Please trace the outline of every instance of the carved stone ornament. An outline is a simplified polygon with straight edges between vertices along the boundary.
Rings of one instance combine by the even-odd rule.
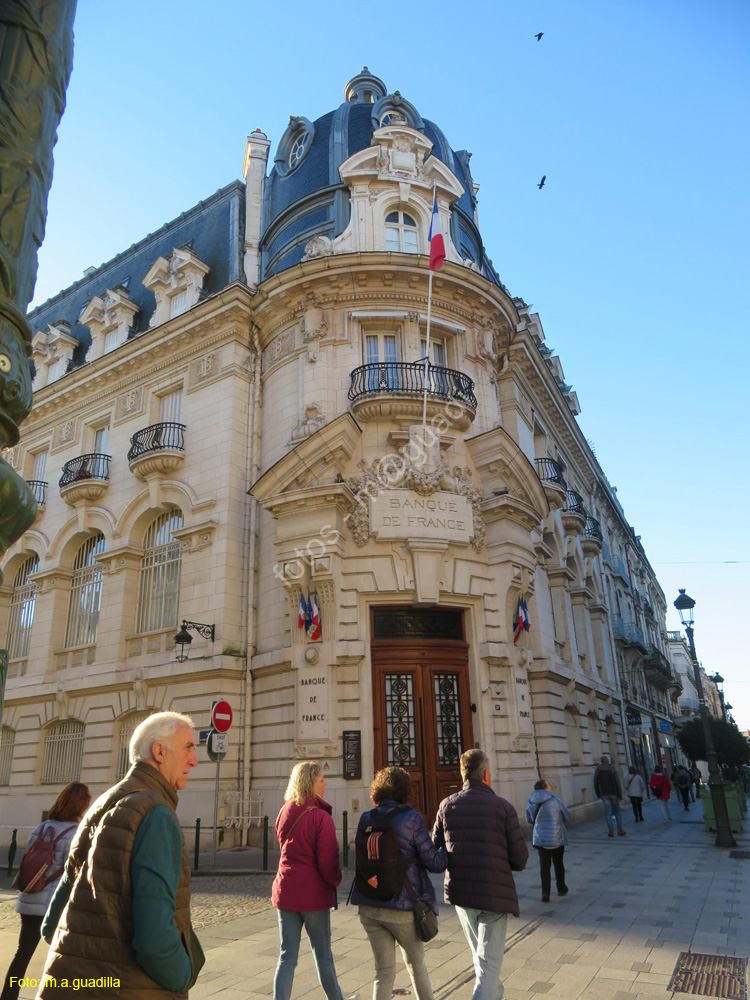
[[[47,201],[52,174],[52,152],[56,139],[56,129],[65,105],[65,94],[72,64],[72,29],[76,0],[60,0],[56,4],[40,0],[18,0],[3,4],[0,43],[5,74],[0,92],[0,133],[2,137],[2,182],[0,186],[0,449],[14,446],[20,438],[19,426],[29,414],[32,403],[31,373],[28,361],[31,351],[31,331],[24,315],[33,292],[37,266],[37,251],[44,233]],[[38,509],[27,483],[4,460],[0,458],[0,559],[11,544],[33,523]]]
[[[320,258],[330,255],[333,251],[332,241],[328,236],[321,235],[310,238],[305,247],[305,252],[302,258],[303,261]]]
[[[329,331],[329,323],[326,313],[319,307],[311,305],[306,307],[302,317],[300,326],[303,342],[307,345],[308,361],[312,363],[316,362],[318,357],[318,342],[327,336]]]
[[[450,492],[465,496],[471,502],[473,519],[473,537],[470,543],[476,552],[480,552],[485,542],[486,530],[481,505],[483,498],[481,491],[468,477],[467,471],[459,467],[450,468],[444,465],[431,472],[418,469],[406,457],[394,454],[368,465],[364,459],[358,462],[363,474],[346,481],[355,498],[355,502],[348,515],[347,522],[356,546],[363,547],[371,535],[369,499],[392,489],[409,489],[421,496],[429,496],[439,491]]]
[[[295,445],[301,441],[309,437],[327,423],[327,419],[323,413],[318,403],[310,403],[305,408],[305,415],[297,423],[292,431],[290,445]]]

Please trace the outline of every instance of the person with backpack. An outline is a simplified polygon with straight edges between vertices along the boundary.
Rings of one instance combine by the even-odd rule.
[[[656,765],[652,774],[649,785],[651,790],[658,802],[664,824],[672,821],[669,805],[672,785],[669,778],[663,772],[661,765]]]
[[[15,908],[21,917],[21,926],[17,950],[7,972],[0,1000],[18,1000],[21,982],[33,955],[41,939],[41,926],[47,908],[63,872],[73,837],[83,816],[90,805],[91,797],[88,787],[80,782],[71,782],[61,791],[49,811],[47,820],[37,825],[29,836],[27,848],[19,866],[19,872],[13,886],[20,889]]]
[[[570,818],[570,811],[563,801],[553,794],[549,783],[544,779],[539,779],[535,784],[533,792],[526,807],[525,820],[532,825],[532,844],[539,854],[542,895],[542,902],[549,902],[551,887],[551,866],[554,865],[557,892],[559,896],[566,896],[569,890],[566,884],[563,856],[568,839],[566,825]]]
[[[370,795],[375,808],[361,816],[356,837],[357,867],[351,901],[359,906],[359,917],[369,939],[375,962],[375,979],[373,1000],[391,1000],[396,971],[395,944],[399,944],[417,1000],[432,1000],[433,995],[424,959],[424,944],[415,924],[415,909],[419,903],[426,904],[436,916],[438,909],[434,888],[427,872],[445,872],[448,858],[445,848],[436,848],[421,814],[410,805],[411,781],[409,773],[400,767],[391,766],[378,771],[370,787]]]
[[[280,952],[273,985],[273,1000],[290,1000],[303,927],[307,934],[315,962],[319,981],[328,1000],[343,1000],[336,973],[331,948],[330,909],[336,905],[336,889],[342,878],[339,860],[339,849],[330,805],[323,798],[326,784],[321,767],[314,760],[297,763],[292,770],[284,797],[285,803],[276,819],[275,830],[282,854],[272,888],[272,904],[277,909],[280,938]]]
[[[625,789],[630,799],[633,810],[636,823],[644,821],[642,809],[642,803],[646,793],[646,785],[636,766],[632,764],[629,768],[628,776],[625,782]]]
[[[676,787],[678,792],[682,799],[685,811],[689,811],[690,792],[692,785],[692,776],[682,764],[679,764],[671,776],[671,780]]]

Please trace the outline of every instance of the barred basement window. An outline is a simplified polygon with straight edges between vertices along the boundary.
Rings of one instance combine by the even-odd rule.
[[[53,724],[45,733],[40,784],[49,784],[66,783],[79,780],[81,771],[85,730],[84,724],[75,720]]]
[[[65,643],[66,647],[96,643],[101,599],[102,573],[102,566],[95,562],[95,556],[105,552],[105,539],[103,534],[99,533],[87,539],[79,549],[74,562]]]
[[[130,714],[120,723],[117,768],[115,780],[120,781],[130,768],[129,747],[132,736],[136,728],[152,714],[149,710]]]
[[[15,731],[7,726],[3,725],[0,734],[0,786],[4,786],[10,784],[10,779],[14,746],[15,738]]]
[[[177,625],[181,567],[181,542],[173,537],[173,532],[183,526],[182,513],[177,507],[164,513],[150,524],[144,540],[144,552],[141,563],[138,615],[136,631],[143,632]]]
[[[7,637],[8,658],[12,659],[27,656],[28,652],[35,607],[36,584],[28,578],[39,569],[39,558],[35,555],[28,558],[21,566],[14,577],[10,608]]]

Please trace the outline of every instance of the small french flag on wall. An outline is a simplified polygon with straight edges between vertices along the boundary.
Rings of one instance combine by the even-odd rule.
[[[517,644],[522,632],[530,630],[530,622],[527,604],[523,598],[519,597],[515,622],[514,627],[514,644]]]
[[[443,236],[442,234],[440,217],[437,204],[436,191],[433,194],[433,208],[429,232],[430,252],[429,270],[436,270],[441,268],[446,255]]]
[[[300,593],[300,601],[298,619],[298,628],[301,629],[305,627],[306,615],[306,604],[304,596]]]

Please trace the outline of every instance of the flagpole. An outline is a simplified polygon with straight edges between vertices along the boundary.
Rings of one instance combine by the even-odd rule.
[[[423,421],[423,433],[426,429],[427,400],[429,377],[430,355],[430,338],[431,316],[432,289],[433,279],[433,270],[429,269],[428,297],[426,333],[426,355],[424,373]]]

